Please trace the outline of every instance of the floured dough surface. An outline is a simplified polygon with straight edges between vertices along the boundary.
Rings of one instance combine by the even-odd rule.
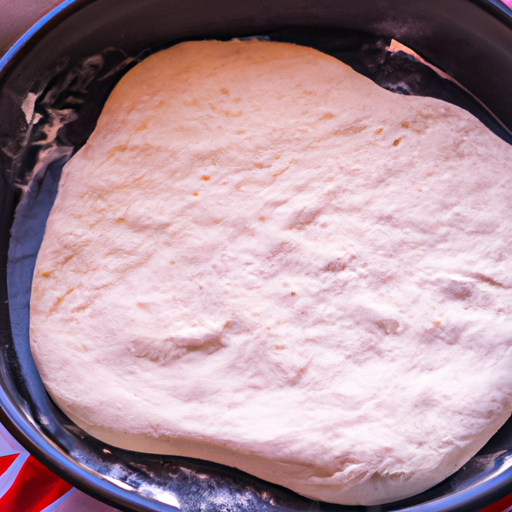
[[[256,41],[183,43],[147,58],[123,78],[109,99],[91,139],[65,167],[35,269],[31,307],[31,346],[39,371],[52,397],[78,425],[106,442],[134,450],[191,456],[228,464],[316,499],[347,504],[377,504],[411,496],[445,479],[474,454],[509,417],[512,407],[512,172],[512,149],[463,110],[433,99],[401,96],[385,91],[336,60],[306,47]]]

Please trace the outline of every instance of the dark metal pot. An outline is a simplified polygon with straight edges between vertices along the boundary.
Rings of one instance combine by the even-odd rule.
[[[46,394],[30,354],[28,342],[28,308],[33,266],[63,163],[85,142],[113,85],[127,69],[150,52],[180,40],[194,38],[226,38],[258,35],[310,44],[341,58],[383,85],[402,93],[433,94],[468,108],[504,139],[512,142],[512,12],[497,0],[315,0],[215,0],[67,0],[48,14],[12,47],[0,62],[0,383],[0,420],[34,456],[76,487],[124,511],[276,511],[342,511],[371,508],[339,506],[315,502],[230,468],[191,459],[143,454],[112,448],[88,436],[63,415]],[[423,512],[476,511],[512,492],[512,420],[508,421],[480,452],[458,472],[434,488],[412,498],[370,510]],[[391,39],[396,39],[451,76],[459,86],[403,54],[390,54],[386,49]],[[51,132],[49,125],[61,128]],[[21,196],[30,180],[28,192]]]

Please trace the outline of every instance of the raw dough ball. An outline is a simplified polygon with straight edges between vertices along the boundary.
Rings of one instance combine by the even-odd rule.
[[[512,149],[463,110],[433,99],[395,95],[380,88],[335,59],[307,47],[255,41],[187,42],[153,55],[126,74],[112,94],[89,141],[66,165],[35,268],[31,308],[31,345],[37,365],[50,395],[79,426],[108,443],[133,450],[192,456],[230,465],[313,498],[337,503],[370,505],[401,499],[424,490],[443,480],[476,453],[505,421],[512,410],[512,220]]]

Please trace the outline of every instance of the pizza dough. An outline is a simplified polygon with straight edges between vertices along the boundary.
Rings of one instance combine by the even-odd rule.
[[[88,143],[66,165],[35,268],[31,307],[31,348],[42,378],[53,399],[80,427],[108,443],[133,450],[191,456],[230,465],[313,498],[344,504],[376,504],[405,498],[442,481],[478,451],[511,414],[512,406],[512,172],[512,149],[463,110],[437,100],[396,95],[382,89],[333,58],[307,47],[255,41],[187,42],[151,56],[129,72],[114,90]]]

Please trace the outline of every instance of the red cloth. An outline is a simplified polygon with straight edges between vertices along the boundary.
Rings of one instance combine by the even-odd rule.
[[[18,456],[19,454],[15,453],[13,454],[4,455],[0,456],[0,475],[4,474]]]
[[[512,512],[512,494],[509,495],[488,507],[487,507],[479,512]]]
[[[54,474],[48,469],[33,457],[29,456],[24,463],[17,476],[12,484],[0,499],[0,510],[3,512],[40,512],[45,508],[55,502],[72,488],[72,486]],[[4,461],[7,470],[17,456],[8,455],[0,459],[0,464]]]

